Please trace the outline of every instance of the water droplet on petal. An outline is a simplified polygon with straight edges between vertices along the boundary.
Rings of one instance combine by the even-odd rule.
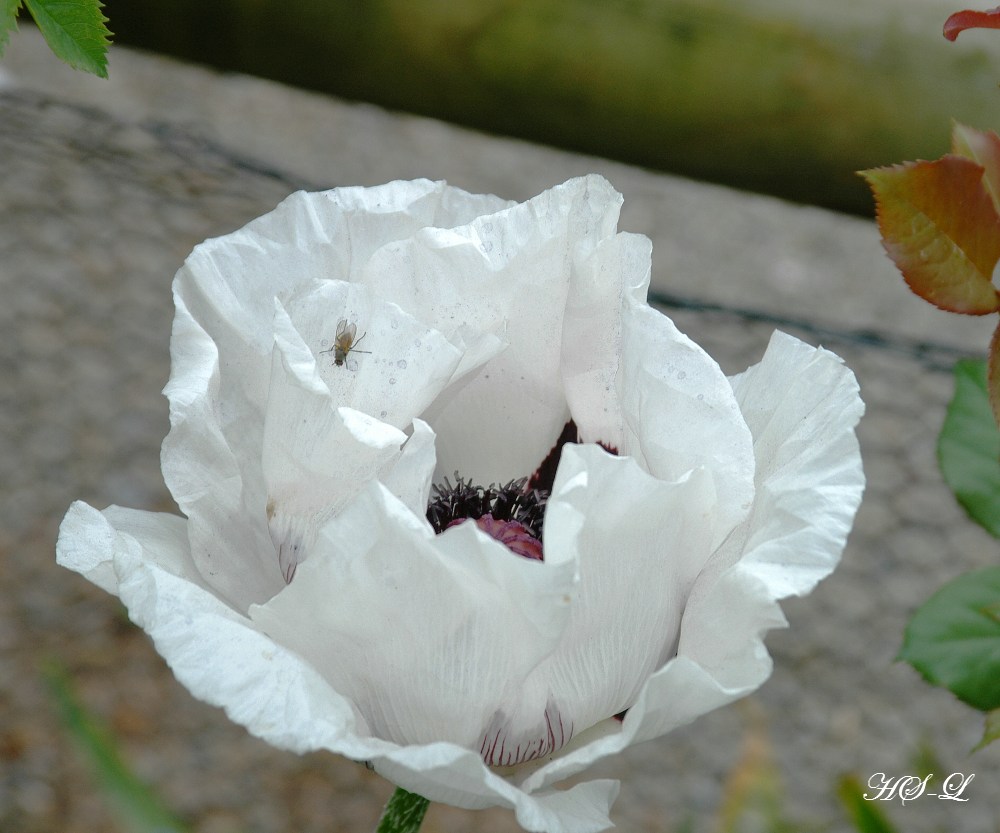
[[[397,366],[402,369],[404,369],[408,366],[406,360],[400,359],[401,360],[397,361]]]

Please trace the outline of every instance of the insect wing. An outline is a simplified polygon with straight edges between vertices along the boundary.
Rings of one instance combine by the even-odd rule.
[[[335,335],[335,342],[339,344],[346,339],[348,348],[353,343],[356,333],[356,324],[352,322],[350,324],[347,319],[341,319],[338,323]]]
[[[349,324],[345,318],[339,322],[335,338],[335,345],[334,357],[335,365],[339,366],[343,365],[353,345],[356,333],[356,324],[352,322]]]

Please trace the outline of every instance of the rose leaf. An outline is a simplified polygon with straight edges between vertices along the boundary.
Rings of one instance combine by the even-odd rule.
[[[954,312],[979,315],[997,311],[1000,307],[1000,299],[991,281],[993,270],[1000,256],[1000,217],[982,183],[984,167],[962,156],[947,155],[933,162],[921,161],[861,171],[875,194],[878,222],[884,247],[914,292],[940,308]]]
[[[989,355],[987,365],[987,389],[989,402],[995,424],[1000,427],[1000,326],[998,326],[991,339]]]
[[[10,32],[17,30],[16,19],[20,4],[20,0],[0,0],[0,55],[1,57],[9,40]]]
[[[985,714],[983,737],[977,745],[972,751],[977,751],[981,749],[1000,738],[1000,709],[996,709]]]
[[[954,366],[955,393],[948,407],[947,414],[938,439],[938,457],[943,476],[959,502],[970,516],[994,536],[1000,537],[1000,432],[990,410],[985,362],[978,360],[961,360]]]
[[[104,7],[99,0],[24,0],[25,5],[31,14],[52,51],[62,60],[74,68],[90,72],[102,78],[107,78],[107,51],[111,34],[105,25],[107,20],[100,10]]]
[[[964,574],[943,586],[917,610],[906,627],[903,646],[898,657],[912,665],[930,683],[946,687],[965,703],[984,712],[1000,707],[1000,567],[991,567]]]

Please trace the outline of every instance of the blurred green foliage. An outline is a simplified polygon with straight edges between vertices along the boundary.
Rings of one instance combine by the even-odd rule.
[[[149,788],[136,777],[120,754],[116,739],[81,702],[65,669],[55,661],[49,660],[42,670],[51,696],[51,701],[64,729],[93,775],[102,793],[116,811],[124,829],[134,833],[187,833],[187,828],[169,812]]]
[[[945,15],[930,4],[849,0],[836,4],[808,0],[468,0],[464,2],[388,0],[196,0],[108,0],[118,40],[222,68],[238,70],[337,95],[685,175],[870,215],[871,199],[852,171],[901,158],[936,157],[947,150],[951,118],[987,124],[1000,113],[1000,45],[988,48],[967,35],[965,43],[949,44],[940,34]]]

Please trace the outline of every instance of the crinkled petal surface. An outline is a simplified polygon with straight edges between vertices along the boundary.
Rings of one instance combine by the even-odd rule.
[[[447,742],[401,745],[371,737],[365,721],[349,700],[333,688],[307,657],[288,649],[254,627],[253,622],[234,611],[197,580],[194,563],[180,533],[185,521],[172,516],[110,508],[102,513],[78,501],[71,508],[62,525],[58,547],[59,563],[88,575],[108,574],[105,588],[117,592],[133,620],[149,634],[179,680],[198,698],[225,709],[228,716],[271,744],[300,753],[325,749],[359,761],[366,760],[397,783],[431,799],[469,808],[504,806],[514,809],[522,826],[531,831],[599,831],[609,828],[608,812],[618,790],[617,782],[600,780],[581,784],[568,791],[542,790],[528,794],[488,768],[478,753]],[[318,558],[302,565],[303,573],[312,576],[322,570],[324,559]],[[550,587],[557,592],[559,584],[566,581],[566,569],[556,569]],[[486,568],[500,582],[506,570]],[[550,623],[538,621],[525,627],[546,628]],[[375,491],[371,501],[386,500],[385,494]],[[96,551],[105,555],[98,563],[93,556]],[[521,560],[509,554],[508,564]],[[296,580],[289,588],[307,584]]]
[[[837,565],[865,487],[855,428],[864,410],[854,376],[833,353],[811,347],[789,336],[776,332],[761,363],[731,380],[734,394],[753,436],[756,461],[756,496],[751,513],[708,558],[686,598],[675,656],[650,676],[619,731],[594,732],[597,736],[532,774],[523,786],[529,789],[550,785],[635,742],[657,737],[757,689],[770,674],[771,661],[761,639],[767,630],[787,624],[776,601],[791,594],[804,595]]]
[[[441,183],[419,182],[292,196],[267,216],[196,249],[175,278],[169,434],[161,451],[165,479],[186,518],[74,503],[60,527],[57,560],[119,597],[185,686],[269,743],[298,752],[323,749],[365,762],[411,792],[463,807],[509,806],[525,830],[556,833],[606,830],[618,783],[596,779],[561,791],[555,784],[635,742],[656,737],[756,689],[771,671],[762,635],[785,622],[777,600],[808,591],[837,565],[864,485],[854,428],[863,409],[853,377],[834,355],[776,333],[761,363],[729,380],[711,358],[645,302],[650,270],[650,241],[616,231],[621,198],[600,176],[570,181],[520,205],[466,193]],[[521,558],[468,519],[435,534],[425,515],[433,484],[456,474],[482,486],[537,474],[570,421],[577,432],[548,473],[542,561]]]

